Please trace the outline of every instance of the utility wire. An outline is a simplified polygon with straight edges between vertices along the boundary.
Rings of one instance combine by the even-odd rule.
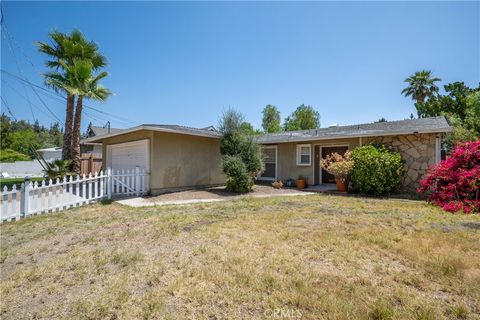
[[[60,94],[54,92],[36,84],[29,81],[21,78],[1,68],[1,72],[17,80],[18,81],[26,82],[27,83],[31,86],[35,87],[47,93],[53,99],[57,99],[57,100],[61,97],[62,101],[67,99],[66,97]],[[84,107],[97,112],[108,116],[116,119],[121,122],[138,125],[140,123],[112,114],[84,104]]]
[[[15,51],[13,47],[12,42],[5,24],[2,19],[2,29],[1,27],[3,37],[6,41],[8,44],[11,53],[13,57],[18,71],[21,75],[22,77],[26,79],[26,77],[21,67],[16,55]],[[35,115],[33,111],[32,105],[30,101],[28,101],[33,120],[35,121],[36,119]],[[23,82],[22,85],[26,95],[28,96],[26,86]]]
[[[18,95],[20,96],[28,102],[34,107],[45,114],[48,117],[55,122],[57,122],[58,121],[49,114],[45,113],[43,109],[37,105],[31,102],[28,97],[24,95],[17,90],[3,78],[1,80],[4,85],[5,85]]]

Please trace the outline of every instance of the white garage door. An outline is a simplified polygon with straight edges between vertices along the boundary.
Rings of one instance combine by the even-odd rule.
[[[114,170],[118,170],[135,169],[138,165],[141,169],[145,169],[148,173],[149,169],[149,145],[148,140],[142,140],[131,142],[111,145],[107,146],[108,160],[107,165]]]

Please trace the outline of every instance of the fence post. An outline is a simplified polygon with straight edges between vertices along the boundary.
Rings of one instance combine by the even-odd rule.
[[[112,177],[111,179],[112,174],[112,170],[109,168],[107,168],[107,195],[108,199],[111,199],[112,197]]]
[[[26,217],[28,215],[29,211],[29,207],[30,189],[30,178],[31,177],[27,176],[24,179],[24,184],[23,192],[21,192],[21,204],[20,213],[22,217]]]
[[[135,169],[135,191],[137,196],[139,195],[140,191],[140,170],[139,166],[136,166]]]
[[[90,153],[88,163],[88,171],[90,174],[93,170],[93,153]]]

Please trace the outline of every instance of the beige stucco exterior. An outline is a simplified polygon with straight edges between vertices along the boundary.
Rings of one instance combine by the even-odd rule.
[[[134,141],[148,139],[149,143],[150,157],[149,161],[150,165],[150,170],[149,189],[152,194],[157,194],[169,190],[200,186],[215,185],[221,184],[225,182],[225,178],[221,171],[221,157],[219,149],[219,139],[213,138],[173,133],[160,132],[148,130],[141,130],[103,139],[103,167],[106,168],[108,161],[108,155],[106,151],[108,145]]]
[[[381,143],[391,147],[394,150],[399,152],[405,162],[405,167],[404,186],[408,189],[412,190],[416,188],[420,179],[426,172],[428,167],[436,162],[436,140],[437,134],[433,133],[428,134],[403,135],[371,137],[323,140],[317,140],[305,142],[292,142],[272,144],[264,144],[264,146],[276,146],[277,150],[277,179],[281,180],[298,178],[300,175],[306,177],[309,184],[314,184],[314,162],[320,160],[315,158],[315,146],[325,147],[332,146],[347,146],[349,150],[361,145],[373,143]],[[302,145],[307,144],[311,145],[311,154],[312,160],[310,165],[297,165],[297,145]]]

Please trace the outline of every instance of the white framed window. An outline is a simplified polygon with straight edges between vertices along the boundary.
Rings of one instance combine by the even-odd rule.
[[[297,145],[297,166],[310,166],[311,164],[311,144],[301,144]]]

